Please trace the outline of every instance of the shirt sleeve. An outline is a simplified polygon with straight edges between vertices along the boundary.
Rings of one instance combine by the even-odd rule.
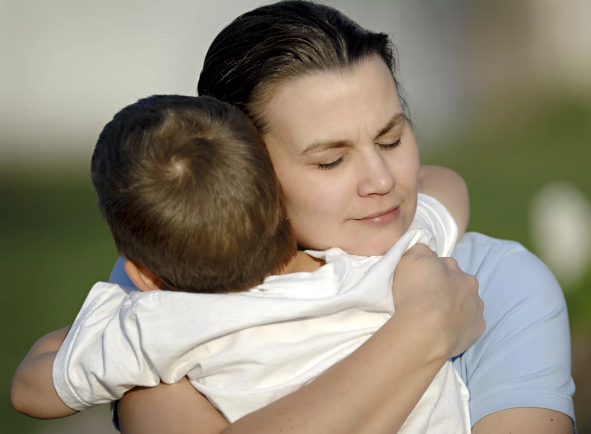
[[[66,339],[58,351],[53,365],[52,376],[55,389],[62,401],[71,408],[79,411],[118,399],[127,391],[137,385],[150,387],[160,383],[160,379],[149,360],[145,358],[141,346],[141,336],[133,310],[133,304],[129,296],[133,289],[100,282],[91,290]]]
[[[444,205],[434,198],[425,194],[419,193],[416,213],[411,228],[421,228],[429,230],[434,236],[435,240],[435,245],[430,247],[441,257],[445,257],[450,256],[456,244],[458,233],[458,228],[454,219]]]
[[[570,336],[566,303],[560,287],[553,275],[539,259],[517,243],[513,243],[501,256],[495,258],[496,262],[492,267],[480,266],[480,270],[465,270],[477,275],[481,284],[481,296],[485,304],[484,315],[486,331],[476,344],[465,353],[454,360],[454,365],[468,386],[470,393],[471,424],[494,412],[515,407],[539,407],[561,412],[575,419],[572,398],[575,388],[571,377]]]
[[[122,257],[118,259],[118,260],[114,266],[109,278],[109,282],[119,284],[125,286],[136,287],[133,283],[129,278],[125,272],[124,267],[124,263],[125,259]],[[117,431],[120,431],[119,424],[117,406],[118,401],[113,401],[110,406],[111,410],[111,419],[114,426]]]

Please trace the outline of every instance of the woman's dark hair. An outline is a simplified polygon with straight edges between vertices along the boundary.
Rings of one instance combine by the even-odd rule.
[[[198,94],[211,96],[239,107],[251,118],[259,131],[264,133],[266,126],[262,114],[262,106],[267,102],[266,98],[274,86],[286,80],[313,72],[349,68],[370,57],[377,56],[385,62],[393,76],[403,109],[406,111],[406,103],[399,83],[395,76],[395,50],[387,34],[373,32],[365,29],[334,8],[308,1],[281,1],[280,2],[260,7],[240,16],[222,30],[212,43],[206,55],[198,86]]]

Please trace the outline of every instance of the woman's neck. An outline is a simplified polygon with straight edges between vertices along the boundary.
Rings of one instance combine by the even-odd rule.
[[[283,269],[276,273],[277,275],[281,275],[299,272],[311,272],[315,271],[323,265],[325,264],[325,261],[321,259],[312,257],[304,252],[298,251],[296,254]]]

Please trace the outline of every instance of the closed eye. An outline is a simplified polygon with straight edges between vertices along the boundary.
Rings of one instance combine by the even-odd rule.
[[[378,144],[379,148],[383,150],[387,150],[395,148],[401,143],[401,139],[398,139],[398,140],[392,143],[386,144]]]
[[[342,156],[337,159],[329,163],[317,163],[317,167],[322,170],[329,170],[334,168],[341,164],[343,161],[343,156]]]

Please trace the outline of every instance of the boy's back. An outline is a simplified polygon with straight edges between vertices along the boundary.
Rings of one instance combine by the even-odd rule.
[[[120,398],[130,385],[155,386],[161,381],[172,384],[187,375],[196,389],[203,393],[231,422],[300,388],[355,350],[392,316],[391,274],[405,249],[417,242],[429,243],[441,255],[449,255],[455,243],[456,227],[447,211],[432,198],[421,194],[416,218],[412,228],[385,257],[353,257],[338,249],[310,253],[325,260],[327,264],[315,272],[272,276],[251,291],[234,294],[186,294],[155,291],[148,293],[131,292],[113,285],[99,284],[93,289],[73,327],[73,331],[60,350],[54,366],[54,382],[64,402],[77,409]],[[422,432],[431,419],[438,422],[428,428],[435,432],[463,432],[467,426],[467,390],[448,362],[441,371],[404,432]],[[438,240],[437,245],[432,233],[427,228],[434,230]]]

